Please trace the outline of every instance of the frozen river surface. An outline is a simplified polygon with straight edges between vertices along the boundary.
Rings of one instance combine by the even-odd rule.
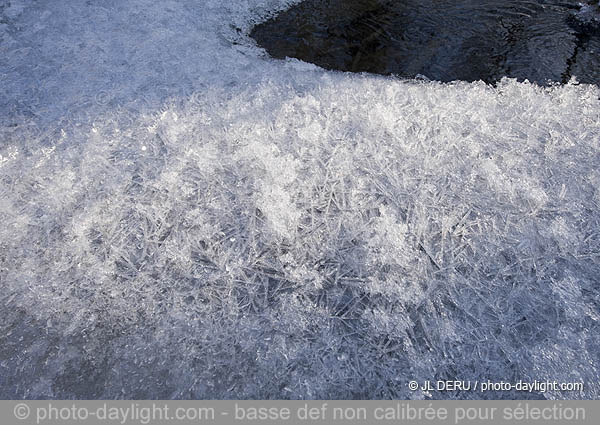
[[[445,83],[330,71],[296,59],[274,60],[248,36],[253,26],[292,4],[277,0],[166,0],[44,1],[0,0],[0,397],[5,398],[556,398],[600,398],[600,91],[596,85],[572,83],[546,87],[504,78],[493,87],[480,82]],[[410,392],[407,382],[437,379],[584,382],[583,392]]]

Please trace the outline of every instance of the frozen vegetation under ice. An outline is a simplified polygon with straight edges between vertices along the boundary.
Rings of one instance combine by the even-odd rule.
[[[476,82],[449,84],[327,71],[296,60],[272,60],[246,36],[253,26],[292,3],[278,0],[166,0],[46,1],[0,0],[0,398],[600,398],[600,89],[596,86],[575,83],[546,87],[504,79],[495,87]],[[583,392],[510,393],[409,392],[407,382],[440,379],[584,382]]]

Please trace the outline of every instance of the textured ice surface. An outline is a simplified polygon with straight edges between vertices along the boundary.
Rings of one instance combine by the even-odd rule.
[[[408,380],[443,379],[584,381],[583,393],[433,393],[432,397],[600,398],[600,90],[595,86],[573,84],[545,88],[505,79],[495,88],[478,83],[441,84],[325,71],[296,60],[272,61],[245,36],[254,23],[287,4],[281,1],[28,1],[0,0],[0,392],[1,398],[426,398],[427,394],[407,391]]]

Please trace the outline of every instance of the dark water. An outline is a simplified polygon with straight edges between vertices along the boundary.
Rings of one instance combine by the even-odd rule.
[[[506,76],[545,84],[549,82],[568,82],[574,75],[582,83],[600,83],[600,13],[597,6],[581,6],[580,2],[569,0],[307,0],[253,29],[251,36],[275,58],[293,57],[330,69],[358,72],[367,72],[413,78],[420,75],[434,80],[447,81],[457,80],[494,82]]]

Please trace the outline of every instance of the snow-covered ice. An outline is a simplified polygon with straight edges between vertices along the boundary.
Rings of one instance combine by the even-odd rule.
[[[278,0],[164,0],[46,1],[0,0],[0,301],[0,397],[9,398],[425,398],[429,395],[408,390],[407,382],[440,379],[584,382],[585,391],[534,393],[438,393],[434,397],[487,398],[600,398],[600,90],[596,86],[572,84],[546,87],[504,79],[496,88],[479,83],[446,84],[326,71],[296,60],[272,60],[246,36],[252,25],[292,3]]]

